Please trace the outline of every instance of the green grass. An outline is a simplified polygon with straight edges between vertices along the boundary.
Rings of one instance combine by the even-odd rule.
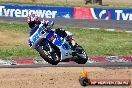
[[[108,4],[110,5],[103,3],[103,5],[99,5],[98,3],[96,4],[89,4],[85,5],[84,3],[86,2],[76,1],[78,2],[72,1],[68,1],[66,4],[66,1],[59,0],[46,2],[42,3],[43,2],[36,2],[36,0],[32,0],[32,3],[31,1],[23,2],[9,1],[0,1],[0,4],[9,4],[24,5],[30,5],[45,6],[56,6],[71,7],[82,7],[97,8],[132,8],[132,5],[128,4],[130,5],[124,5],[116,4],[118,5],[114,4]]]
[[[3,59],[26,59],[29,58],[27,59],[38,58],[36,59],[40,58],[38,52],[35,51],[27,47],[26,48],[20,47],[13,47],[15,48],[11,47],[13,48],[9,48],[3,49],[5,48],[0,48],[0,58]]]
[[[6,23],[0,23],[0,31],[6,30],[10,31],[14,31],[21,32],[25,34],[28,34],[29,30],[28,24],[20,24],[10,23],[12,24]]]
[[[85,49],[89,56],[100,56],[117,55],[132,55],[132,33],[128,33],[124,32],[120,33],[116,32],[112,32],[100,30],[92,30],[86,29],[70,28],[65,29],[73,33],[74,35],[75,40]],[[29,47],[27,43],[23,42],[17,46],[11,45],[7,47],[8,46],[4,46],[4,44],[0,44],[0,58],[5,59],[10,59],[27,58],[40,58],[40,57],[37,52]],[[1,23],[0,26],[0,31],[14,31],[28,36],[29,31],[28,28],[27,24],[9,24]],[[27,39],[26,37],[25,40]],[[8,35],[10,35],[9,33]]]
[[[31,58],[40,58],[38,52],[34,50],[29,47],[27,42],[24,42],[20,44],[16,44],[12,45],[9,41],[9,45],[7,47],[7,44],[3,44],[0,40],[0,59],[16,59]],[[1,33],[3,31],[7,31],[8,33],[7,35],[11,35],[9,33],[12,32],[19,32],[17,33],[27,35],[27,38],[24,37],[26,41],[28,39],[29,31],[30,30],[27,24],[12,24],[4,23],[0,23],[0,29]],[[12,36],[13,39],[15,36]],[[8,43],[8,40],[4,40],[7,41]],[[3,39],[2,41],[4,41]],[[15,39],[14,41],[16,41]]]
[[[14,2],[7,1],[9,2],[1,1],[0,0],[0,4],[10,4],[23,5],[31,5],[44,6],[57,6],[70,7],[76,7],[74,6],[79,7],[100,7],[100,5],[96,4],[91,5],[93,4],[86,5],[82,3],[69,3],[71,2],[67,3],[62,2],[64,1],[55,2],[57,3],[52,2],[50,3],[46,2],[44,3],[36,2],[38,3],[34,2],[18,2],[12,1]]]
[[[132,55],[132,45],[131,47],[132,42],[131,37],[132,39],[132,35],[131,33],[127,33],[123,32],[124,33],[111,32],[99,30],[89,30],[85,29],[85,30],[74,29],[70,30],[69,28],[69,31],[72,31],[75,35],[75,39],[79,41],[77,42],[81,45],[82,45],[89,55],[101,56],[114,55]]]

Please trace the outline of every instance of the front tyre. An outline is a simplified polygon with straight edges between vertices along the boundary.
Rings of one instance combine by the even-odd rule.
[[[52,51],[52,52],[47,49],[46,51],[43,46],[39,46],[38,49],[38,51],[41,57],[47,62],[53,65],[57,65],[60,61],[60,59],[56,52],[54,51]]]
[[[77,58],[75,60],[76,63],[81,64],[85,64],[87,62],[88,58],[87,54],[86,53],[82,47],[81,46],[77,46],[76,50],[75,48]]]

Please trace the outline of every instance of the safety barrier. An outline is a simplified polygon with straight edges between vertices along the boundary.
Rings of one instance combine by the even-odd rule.
[[[77,19],[95,19],[110,20],[132,20],[132,9],[120,9],[106,8],[80,8],[76,7],[75,9],[74,7],[74,18]]]
[[[61,7],[45,6],[31,6],[17,5],[1,4],[0,5],[0,16],[17,17],[27,17],[29,14],[34,13],[32,14],[37,14],[39,17],[44,18],[65,18],[82,19],[95,19],[99,20],[97,19],[108,20],[132,20],[132,9],[122,9],[106,8],[86,8],[74,7],[76,8],[70,7]]]
[[[26,17],[30,14],[33,13],[33,14],[37,14],[39,17],[44,18],[73,18],[73,13],[74,15],[73,11],[73,8],[69,7],[53,7],[49,6],[51,7],[47,6],[30,6],[18,5],[14,5],[0,4],[0,16],[4,16],[15,17]]]

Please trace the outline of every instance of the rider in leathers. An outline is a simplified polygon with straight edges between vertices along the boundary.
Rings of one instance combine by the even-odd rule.
[[[27,21],[28,24],[31,29],[30,34],[30,36],[34,34],[35,31],[39,28],[39,24],[41,24],[41,21],[39,21],[39,17],[33,14],[32,14],[28,16]],[[76,43],[73,39],[71,35],[72,35],[70,32],[66,31],[63,29],[58,28],[56,29],[55,30],[56,33],[70,42],[73,47],[74,45],[75,47]],[[52,21],[47,20],[43,20],[44,26],[47,30],[52,30],[50,29],[54,26],[54,22]]]

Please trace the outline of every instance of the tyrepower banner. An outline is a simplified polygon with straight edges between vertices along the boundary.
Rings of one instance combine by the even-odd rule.
[[[73,10],[75,9],[68,7],[57,7],[41,6],[30,6],[18,5],[14,5],[0,4],[0,16],[13,17],[26,17],[30,14],[32,13],[37,15],[42,18],[73,18],[74,11]]]
[[[95,19],[110,20],[132,20],[132,9],[119,9],[105,8],[74,8],[74,19]]]

